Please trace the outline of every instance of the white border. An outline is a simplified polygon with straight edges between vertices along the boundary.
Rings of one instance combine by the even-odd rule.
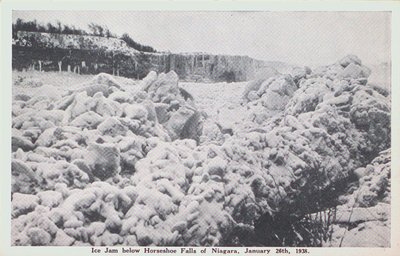
[[[392,126],[392,219],[391,248],[309,248],[312,255],[400,255],[400,244],[399,219],[400,213],[399,209],[400,203],[395,195],[399,195],[400,176],[399,143],[400,101],[396,98],[400,96],[400,52],[399,48],[400,2],[396,1],[291,1],[240,1],[236,0],[228,1],[224,0],[204,1],[175,1],[171,0],[159,1],[118,1],[99,2],[94,0],[86,1],[72,0],[67,2],[55,0],[51,1],[5,1],[1,2],[1,25],[2,31],[0,45],[1,45],[0,66],[1,73],[0,116],[1,123],[0,142],[1,148],[0,155],[1,173],[0,184],[1,188],[0,203],[0,256],[57,255],[107,255],[102,253],[98,254],[91,253],[91,247],[12,247],[10,238],[11,230],[11,224],[10,220],[11,212],[10,196],[11,186],[11,86],[11,36],[12,10],[130,10],[199,11],[238,11],[242,10],[249,11],[392,11],[392,34],[391,39],[392,69]],[[294,248],[288,248],[294,255]],[[133,255],[121,253],[117,255]]]

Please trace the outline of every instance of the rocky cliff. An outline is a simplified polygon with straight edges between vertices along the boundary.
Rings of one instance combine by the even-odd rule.
[[[143,53],[131,48],[121,39],[92,36],[56,34],[33,32],[19,31],[13,41],[13,69],[19,70],[28,69],[34,69],[42,71],[67,71],[79,73],[89,73],[96,74],[102,72],[129,77],[142,78],[150,71],[163,72],[175,71],[181,79],[189,81],[245,81],[253,79],[258,71],[268,65],[266,62],[253,59],[247,56],[214,55],[202,53],[177,54],[171,53]]]

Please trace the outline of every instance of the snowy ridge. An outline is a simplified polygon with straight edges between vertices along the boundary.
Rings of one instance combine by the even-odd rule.
[[[109,38],[97,36],[80,35],[66,34],[56,34],[40,32],[17,31],[17,39],[13,39],[12,45],[27,47],[36,47],[52,49],[52,48],[71,49],[94,50],[120,51],[133,54],[140,52],[128,46],[125,41],[117,38]]]

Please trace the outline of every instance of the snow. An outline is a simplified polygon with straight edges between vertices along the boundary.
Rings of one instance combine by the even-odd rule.
[[[113,93],[114,88],[121,89],[121,85],[110,75],[105,73],[101,73],[97,75],[92,79],[92,80],[86,83],[84,83],[78,86],[79,89],[74,92],[85,92],[88,96],[92,97],[97,94],[100,93],[106,97]]]
[[[342,245],[342,247],[389,247],[390,245],[390,236],[388,236],[388,227],[380,222],[376,221],[377,222],[368,222],[364,224],[359,225],[357,229],[350,230],[348,234],[345,235]]]
[[[195,115],[195,111],[191,109],[186,107],[183,107],[178,110],[172,114],[166,125],[166,128],[170,135],[173,140],[180,138],[183,131],[184,131],[185,127],[190,120]]]
[[[99,132],[103,135],[115,136],[120,135],[125,135],[128,129],[124,126],[121,123],[117,118],[113,117],[110,117],[106,119],[101,123],[99,125],[97,128]]]
[[[53,245],[58,246],[69,246],[73,244],[75,240],[75,239],[69,236],[62,230],[58,230],[56,234],[56,236],[53,242]]]
[[[348,55],[344,57],[340,60],[339,61],[340,65],[344,67],[345,68],[350,64],[361,65],[362,63],[360,59],[355,55]]]
[[[227,161],[218,156],[215,156],[217,157],[211,159],[208,163],[208,173],[211,175],[218,175],[222,177],[224,176],[224,173],[226,169],[227,163]]]
[[[47,84],[38,88],[38,90],[32,95],[32,99],[33,98],[45,97],[52,101],[56,101],[60,99],[61,99],[61,94],[58,88],[52,85]]]
[[[88,145],[88,150],[90,153],[85,156],[86,163],[92,171],[93,175],[103,180],[114,176],[120,172],[120,159],[119,150],[114,144],[108,143],[101,144],[93,143]]]
[[[28,212],[33,211],[38,204],[39,203],[39,199],[37,196],[28,194],[14,193],[13,196],[12,203],[13,213],[12,211],[13,216],[17,217],[23,213],[27,213]]]
[[[37,194],[40,200],[40,204],[51,208],[56,207],[62,202],[63,198],[61,193],[60,192],[48,190],[49,191],[42,191]]]
[[[121,103],[127,102],[130,103],[134,100],[133,99],[132,95],[127,92],[119,91],[116,91],[111,94],[108,98],[114,101]]]
[[[31,245],[42,246],[50,243],[51,239],[51,237],[49,233],[40,228],[32,228],[27,231],[27,235],[30,239],[31,241]]]
[[[339,73],[338,76],[342,78],[355,78],[353,79],[362,78],[368,78],[368,77],[371,73],[370,69],[369,69],[366,67],[360,66],[356,64],[352,63],[349,64],[349,65],[344,68],[344,70]]]
[[[29,151],[33,149],[35,147],[33,143],[26,138],[18,136],[13,136],[12,139],[12,150],[13,152],[19,150],[17,149],[21,149],[25,151]]]
[[[150,71],[147,76],[141,81],[140,88],[144,91],[148,91],[149,89],[157,79],[157,73],[154,71]]]
[[[187,246],[221,246],[237,226],[253,230],[258,219],[265,213],[280,214],[281,208],[288,207],[305,193],[304,186],[319,181],[323,189],[354,173],[359,180],[351,190],[342,192],[338,208],[341,215],[334,224],[334,239],[325,246],[337,246],[343,234],[343,225],[357,224],[357,228],[347,230],[343,242],[347,246],[367,246],[368,236],[375,237],[374,244],[386,247],[388,239],[378,240],[390,223],[390,134],[390,101],[386,92],[364,82],[369,72],[355,56],[348,56],[338,62],[312,71],[306,68],[291,70],[291,74],[279,74],[275,72],[260,73],[260,80],[247,83],[181,83],[175,72],[157,74],[153,71],[142,81],[134,82],[103,74],[97,75],[88,81],[75,81],[69,89],[55,85],[55,95],[35,95],[34,87],[18,86],[13,94],[19,95],[13,103],[13,162],[12,221],[13,245],[87,245],[95,246],[126,245],[157,246],[181,244]],[[378,235],[371,236],[376,227]]]
[[[141,104],[129,104],[131,105],[127,105],[124,109],[124,113],[126,117],[133,119],[143,120],[147,119],[148,113],[145,107]]]
[[[96,113],[92,111],[88,111],[80,115],[73,120],[71,121],[70,125],[77,127],[84,128],[89,128],[94,129],[105,119]]]

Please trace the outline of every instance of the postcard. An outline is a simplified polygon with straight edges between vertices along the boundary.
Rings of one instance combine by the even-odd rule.
[[[323,255],[395,255],[398,248],[398,205],[394,199],[399,183],[397,159],[396,108],[399,85],[398,64],[398,4],[373,2],[343,3],[309,3],[286,5],[271,2],[217,1],[187,3],[178,1],[148,2],[58,2],[6,2],[2,4],[2,88],[3,142],[2,149],[2,255],[180,255]]]

